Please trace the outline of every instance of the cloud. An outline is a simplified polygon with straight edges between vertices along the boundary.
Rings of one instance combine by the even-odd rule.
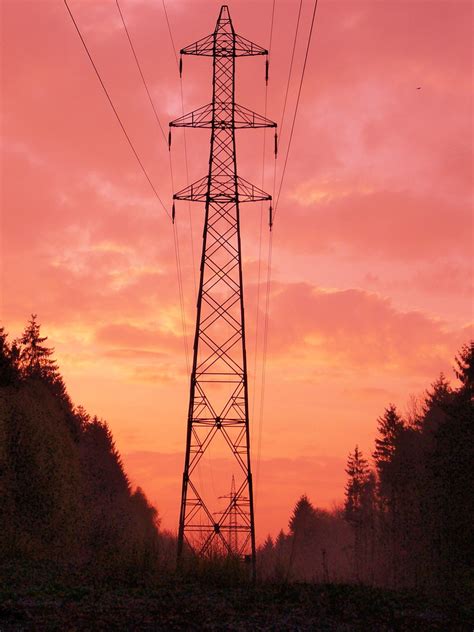
[[[415,194],[405,191],[355,191],[350,187],[346,190],[313,181],[301,182],[293,196],[304,209],[293,213],[292,222],[285,221],[285,249],[302,249],[306,252],[335,252],[338,257],[347,257],[369,261],[417,262],[418,260],[432,262],[434,258],[469,257],[472,250],[471,235],[472,222],[468,206]]]
[[[376,366],[398,370],[425,371],[450,358],[467,336],[467,331],[453,330],[440,320],[420,311],[398,311],[389,300],[376,294],[357,289],[325,291],[303,283],[287,284],[274,283],[271,299],[270,348],[272,354],[282,357],[291,352],[318,364],[325,363],[332,365],[342,362],[357,366]]]
[[[116,323],[110,325],[104,326],[96,330],[95,338],[97,342],[107,345],[117,346],[130,346],[134,348],[140,348],[145,352],[165,348],[174,350],[178,339],[177,335],[163,330],[157,327],[153,328],[138,327],[138,326],[125,323]]]

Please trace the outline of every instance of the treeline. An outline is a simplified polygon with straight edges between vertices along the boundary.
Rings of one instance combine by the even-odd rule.
[[[472,588],[474,580],[474,423],[473,414],[474,346],[473,342],[463,347],[456,359],[455,373],[461,385],[454,389],[443,375],[434,382],[421,401],[414,402],[408,415],[402,416],[392,403],[378,420],[378,432],[373,453],[373,468],[356,445],[348,459],[346,472],[348,476],[344,506],[331,512],[319,510],[304,495],[297,503],[286,535],[282,531],[274,543],[270,537],[259,551],[261,576],[324,581],[349,580],[398,588],[406,587],[426,591],[451,589],[457,591]]]
[[[50,348],[41,334],[37,318],[33,315],[20,338],[10,343],[3,327],[0,331],[0,560],[47,560],[79,565],[96,576],[132,577],[155,571],[166,548],[166,536],[159,534],[157,510],[149,504],[141,488],[132,489],[110,431],[105,421],[90,416],[83,407],[73,405]]]
[[[454,370],[460,384],[454,388],[442,374],[404,417],[391,403],[380,418],[370,465],[357,446],[347,459],[345,500],[343,505],[329,512],[315,507],[305,495],[299,499],[290,518],[288,532],[281,531],[275,540],[269,537],[258,551],[259,578],[286,582],[296,580],[324,582],[355,581],[374,585],[430,591],[450,590],[460,594],[474,585],[474,421],[473,416],[474,342],[461,348]],[[106,421],[90,416],[85,409],[72,403],[54,357],[33,314],[21,337],[9,343],[6,331],[0,327],[0,561],[55,561],[82,569],[96,577],[141,578],[174,568],[175,538],[159,531],[159,517],[140,488],[132,489]]]

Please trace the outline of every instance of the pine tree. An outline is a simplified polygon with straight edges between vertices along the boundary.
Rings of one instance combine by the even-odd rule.
[[[297,502],[289,522],[289,526],[291,535],[298,535],[300,541],[311,537],[313,531],[316,518],[316,511],[306,495],[304,493]]]
[[[82,431],[84,431],[86,427],[90,422],[91,418],[87,411],[81,404],[73,408],[73,414],[76,420],[77,424]]]
[[[426,391],[425,399],[423,405],[423,415],[420,423],[419,428],[424,434],[427,449],[434,439],[434,436],[440,424],[444,422],[447,416],[453,397],[453,391],[446,377],[441,373],[438,379],[432,383],[431,388]]]
[[[310,579],[316,573],[316,562],[315,553],[317,541],[317,512],[305,494],[298,499],[289,522],[289,527],[290,531],[289,538],[289,555],[287,571],[287,579],[291,576],[303,579]]]
[[[429,460],[429,480],[433,517],[436,521],[437,530],[435,546],[439,568],[437,575],[439,579],[454,590],[469,582],[474,568],[474,413],[473,406],[474,345],[472,341],[462,347],[456,359],[455,373],[462,385],[453,391],[445,408],[446,414],[436,430]]]
[[[452,392],[449,382],[442,371],[437,380],[431,384],[431,389],[426,391],[426,395],[424,407],[425,411],[434,405],[439,406],[444,403],[448,403]]]
[[[16,367],[15,356],[7,340],[8,335],[5,331],[4,327],[0,327],[0,386],[7,386],[15,382],[18,378],[18,373]]]
[[[52,383],[56,382],[59,377],[57,363],[51,358],[55,350],[48,347],[43,344],[48,338],[40,336],[40,325],[37,321],[37,315],[33,313],[20,339],[21,348],[20,355],[20,365],[23,376],[29,378],[39,378]]]
[[[107,422],[94,416],[92,420],[88,422],[83,431],[81,440],[87,460],[85,464],[93,486],[93,491],[98,497],[102,495],[109,498],[121,496],[130,494],[130,483],[124,470],[123,464]]]
[[[377,495],[379,500],[380,536],[388,554],[387,559],[386,578],[392,585],[397,586],[400,580],[400,570],[401,566],[399,541],[402,528],[400,511],[403,500],[404,487],[403,482],[406,475],[403,469],[403,460],[399,450],[402,442],[406,445],[407,434],[415,433],[413,429],[407,429],[395,406],[391,403],[385,410],[383,415],[377,420],[379,435],[375,442],[376,447],[373,455],[378,475]]]
[[[367,460],[363,456],[356,444],[354,452],[349,454],[346,471],[349,477],[345,491],[344,517],[352,527],[354,539],[354,563],[356,580],[360,580],[362,570],[367,564],[367,558],[369,541],[373,549],[374,493],[375,489],[374,474],[370,471]]]
[[[464,345],[455,360],[457,365],[454,369],[456,376],[462,383],[462,390],[470,397],[472,402],[474,391],[474,340],[471,340],[470,343]]]
[[[397,441],[404,429],[404,423],[393,404],[386,408],[383,416],[378,418],[378,425],[379,437],[375,442],[376,447],[373,455],[378,472],[381,474],[387,464],[389,464],[395,452]]]
[[[370,471],[367,461],[363,456],[356,444],[354,452],[349,454],[346,471],[349,477],[345,490],[345,502],[344,506],[346,519],[351,523],[356,523],[360,521],[361,513],[363,502],[364,491],[367,484]]]
[[[263,544],[259,549],[263,552],[272,552],[274,548],[274,543],[272,538],[270,534],[268,534]]]
[[[426,391],[425,400],[423,406],[423,412],[425,416],[432,410],[437,410],[444,413],[448,409],[452,399],[453,390],[451,387],[449,382],[442,371],[437,380],[431,384],[431,388]]]

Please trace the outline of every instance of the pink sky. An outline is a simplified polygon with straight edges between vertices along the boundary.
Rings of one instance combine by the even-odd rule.
[[[454,355],[472,334],[472,5],[470,1],[366,1],[320,0],[293,143],[275,224],[264,417],[260,419],[262,331],[256,341],[260,205],[243,206],[243,248],[252,416],[253,467],[257,481],[257,539],[286,527],[292,507],[301,493],[307,493],[316,505],[327,507],[343,499],[345,457],[357,442],[367,455],[371,453],[378,414],[392,401],[405,412],[410,395],[420,395],[442,370],[450,377]],[[133,483],[140,484],[158,508],[166,528],[176,529],[185,436],[188,389],[171,226],[138,166],[113,115],[62,2],[53,1],[2,0],[2,143],[1,320],[13,337],[20,333],[31,312],[37,313],[57,357],[73,401],[108,420]],[[70,0],[70,4],[122,119],[162,199],[170,207],[171,191],[168,155],[135,66],[114,1]],[[121,6],[163,125],[181,115],[180,85],[161,2],[148,0],[122,0]],[[298,6],[297,1],[276,0],[267,117],[280,122]],[[176,47],[184,46],[213,31],[220,4],[212,0],[169,0],[167,6]],[[191,205],[192,232],[186,203],[176,204],[182,259],[188,339],[193,329],[195,306],[191,236],[197,263],[204,212],[199,204]],[[238,1],[229,5],[237,33],[268,47],[272,1]],[[238,60],[237,101],[263,114],[265,93],[263,59]],[[206,104],[211,98],[209,59],[184,59],[183,87],[185,112]],[[262,186],[263,131],[242,131],[237,139],[240,175]],[[191,182],[206,173],[209,131],[190,131],[186,134]],[[312,9],[306,1],[287,113],[292,116]],[[176,191],[186,185],[182,130],[174,131],[172,152]],[[263,233],[259,320],[262,324],[268,230]],[[264,189],[272,191],[272,141],[268,135]],[[209,484],[218,477],[222,465],[217,454],[209,463]],[[283,125],[278,173],[286,150],[290,118]],[[259,428],[262,434],[260,460],[257,449]]]

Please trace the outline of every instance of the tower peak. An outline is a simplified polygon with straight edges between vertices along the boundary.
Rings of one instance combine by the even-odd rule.
[[[218,18],[216,25],[216,31],[225,32],[233,32],[233,27],[232,22],[230,17],[230,13],[227,5],[222,5]]]

